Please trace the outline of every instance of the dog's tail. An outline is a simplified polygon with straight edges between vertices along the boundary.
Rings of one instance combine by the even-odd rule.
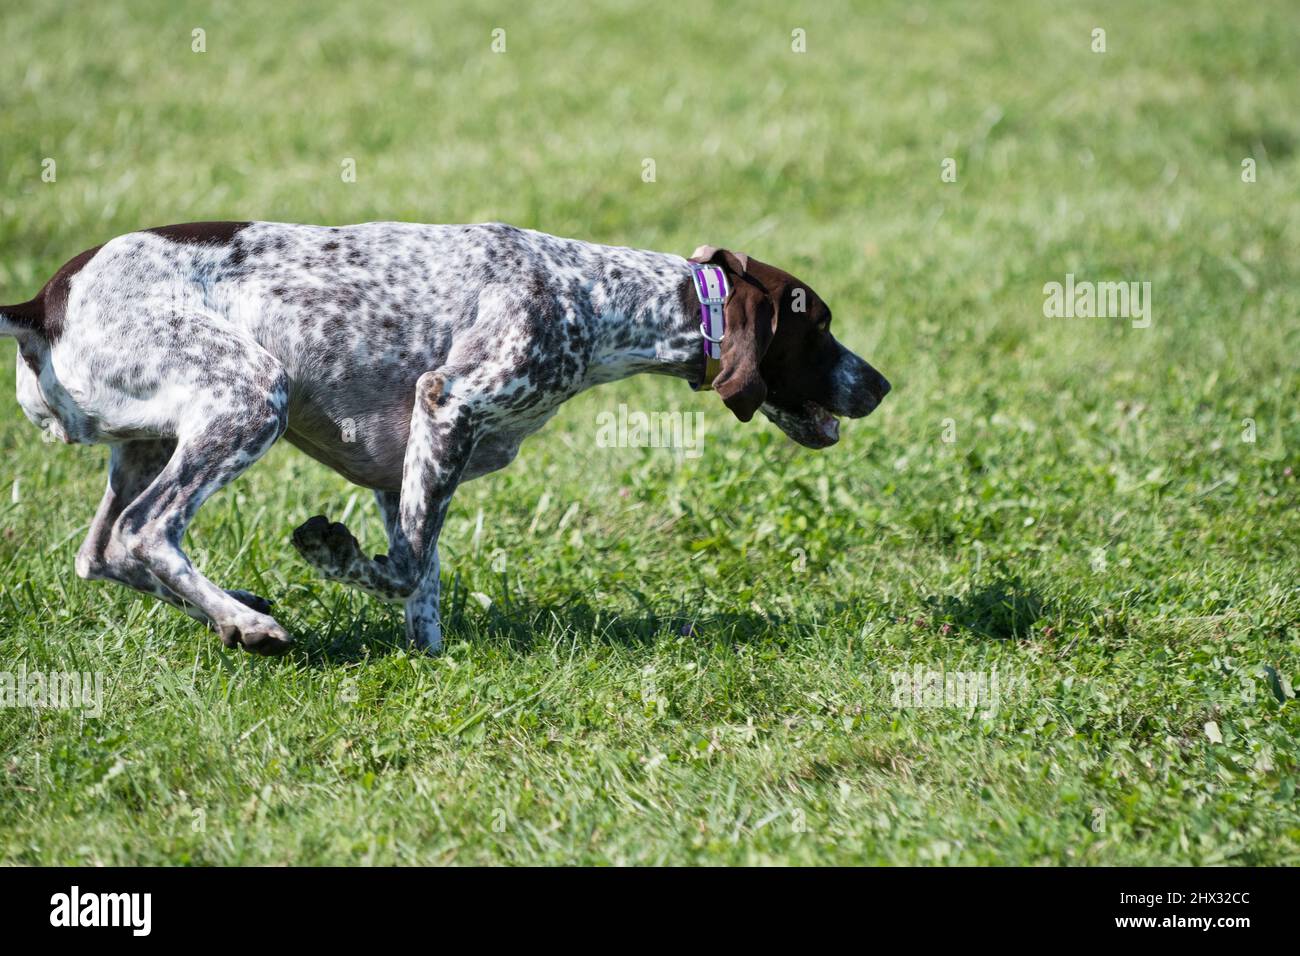
[[[0,336],[16,337],[33,334],[45,335],[45,308],[43,298],[39,296],[26,302],[9,306],[0,305]]]

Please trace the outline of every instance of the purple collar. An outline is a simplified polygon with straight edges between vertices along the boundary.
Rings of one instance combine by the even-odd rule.
[[[705,360],[705,369],[702,381],[695,388],[699,390],[711,390],[713,382],[720,370],[722,343],[725,333],[724,303],[729,291],[725,274],[721,267],[691,263],[694,287],[700,303],[701,317],[700,329]]]

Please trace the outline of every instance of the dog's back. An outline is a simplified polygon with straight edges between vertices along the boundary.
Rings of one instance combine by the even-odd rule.
[[[668,289],[680,284],[680,258],[560,238],[501,224],[437,225],[385,222],[336,227],[260,222],[200,222],[125,233],[68,261],[33,300],[5,309],[2,331],[19,337],[18,399],[28,417],[64,441],[85,443],[175,432],[178,403],[191,410],[193,369],[228,365],[233,379],[244,356],[267,359],[288,376],[289,441],[361,484],[387,486],[399,477],[414,386],[422,372],[445,365],[458,341],[531,342],[538,361],[560,366],[566,354],[576,360],[555,388],[557,403],[581,388],[598,325],[596,313],[636,309],[641,298],[633,276]],[[565,314],[542,314],[551,302],[565,302]],[[496,360],[487,353],[457,358],[475,363]],[[500,326],[502,315],[523,319],[523,325]],[[198,399],[203,406],[219,405],[220,393]],[[339,441],[342,422],[355,440]],[[495,327],[464,334],[481,321]],[[496,308],[519,299],[520,308]],[[588,293],[600,286],[595,304]]]

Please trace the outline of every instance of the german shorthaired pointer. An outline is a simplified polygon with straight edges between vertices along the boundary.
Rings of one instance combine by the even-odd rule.
[[[180,547],[184,531],[204,501],[260,458],[281,437],[359,485],[373,489],[386,526],[389,554],[367,558],[345,526],[314,516],[294,532],[293,545],[322,575],[405,605],[407,634],[415,645],[435,652],[441,644],[437,539],[457,484],[504,467],[565,400],[591,386],[645,371],[672,375],[713,390],[742,422],[761,411],[797,443],[820,449],[838,441],[838,416],[862,417],[874,410],[891,386],[874,368],[839,344],[829,331],[830,310],[807,285],[778,269],[731,251],[703,247],[689,260],[673,255],[586,243],[503,225],[369,224],[331,227],[209,221],[124,234],[69,261],[30,302],[0,308],[0,332],[19,341],[17,397],[29,420],[66,442],[110,444],[108,487],[75,562],[79,577],[113,580],[166,601],[215,628],[226,646],[267,654],[285,651],[292,638],[269,614],[269,602],[245,591],[220,589],[194,567]]]

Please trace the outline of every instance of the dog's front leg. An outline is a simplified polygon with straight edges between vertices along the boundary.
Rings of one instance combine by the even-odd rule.
[[[357,586],[379,597],[405,604],[407,637],[418,647],[433,652],[440,649],[442,640],[439,612],[439,568],[437,542],[450,502],[472,452],[475,438],[472,408],[449,391],[442,374],[430,370],[418,379],[403,469],[402,488],[395,504],[391,494],[379,498],[389,536],[389,554],[371,559],[363,556],[359,544],[346,527],[318,515],[294,531],[293,543],[301,555],[327,578]]]
[[[436,650],[441,646],[442,636],[440,620],[440,562],[435,540],[431,552],[432,566],[421,587],[404,601],[406,632],[409,641],[418,647]],[[401,534],[400,519],[400,495],[392,492],[376,491],[375,498],[383,518],[391,551]]]

